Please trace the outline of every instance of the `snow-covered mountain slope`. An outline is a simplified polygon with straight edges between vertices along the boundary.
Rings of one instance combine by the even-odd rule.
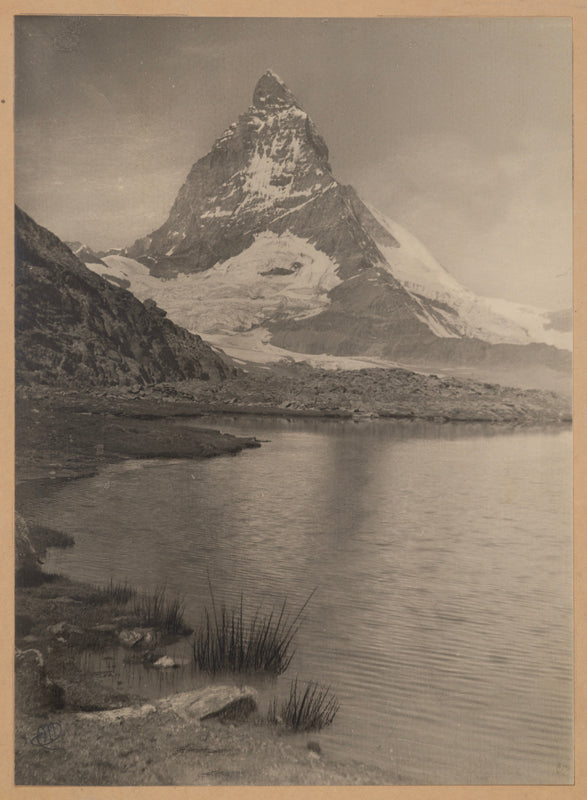
[[[218,264],[206,271],[192,274],[179,273],[175,278],[163,280],[152,275],[148,268],[135,260],[120,256],[105,256],[104,261],[107,266],[89,263],[88,267],[109,280],[128,282],[129,287],[140,300],[152,298],[175,320],[182,320],[182,326],[206,334],[244,332],[282,316],[300,319],[316,314],[329,304],[328,292],[341,282],[338,276],[336,263],[309,243],[290,233],[277,234],[267,231],[257,235],[249,248],[239,255]]]
[[[458,318],[446,311],[445,315],[449,323],[457,328],[460,335],[484,340],[491,343],[528,344],[532,342],[540,342],[564,349],[572,349],[572,333],[555,330],[552,326],[550,312],[526,305],[522,305],[499,299],[479,296],[463,286],[447,271],[440,264],[420,241],[396,222],[389,219],[372,207],[368,206],[375,219],[399,242],[399,247],[389,247],[375,235],[375,239],[386,260],[386,266],[411,294],[445,304],[458,312]]]
[[[553,318],[561,315],[570,316],[572,321],[571,311],[554,312],[497,298],[483,297],[479,299],[485,304],[497,315],[514,320],[527,331],[531,341],[538,342],[543,342],[561,349],[572,350],[573,340],[572,324],[565,330],[558,329],[553,323]]]
[[[262,328],[261,342],[293,352],[399,360],[438,365],[501,361],[518,364],[527,361],[570,364],[570,356],[552,348],[569,347],[569,336],[552,324],[552,316],[545,312],[478,297],[450,275],[415,237],[362,201],[352,187],[340,184],[332,174],[327,147],[307,113],[281,80],[270,71],[263,75],[254,90],[252,106],[216,140],[209,153],[194,164],[177,196],[166,223],[125,250],[122,256],[106,256],[107,268],[96,264],[96,271],[129,288],[141,299],[153,298],[174,320],[199,334],[237,336]]]

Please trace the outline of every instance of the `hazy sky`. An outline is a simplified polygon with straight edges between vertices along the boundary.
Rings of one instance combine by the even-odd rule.
[[[570,305],[572,242],[571,24],[565,19],[419,19],[308,20],[97,17],[19,17],[16,24],[16,201],[38,221],[66,240],[81,240],[95,248],[127,245],[162,224],[193,162],[207,153],[216,137],[249,106],[256,81],[267,68],[275,70],[293,91],[328,143],[334,175],[420,238],[455,278],[480,293],[556,309]]]

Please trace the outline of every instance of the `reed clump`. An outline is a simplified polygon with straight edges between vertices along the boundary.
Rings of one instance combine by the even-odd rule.
[[[136,594],[133,598],[133,612],[147,625],[159,628],[170,634],[182,634],[190,631],[185,625],[184,618],[185,604],[183,598],[174,596],[169,598],[165,586],[156,589],[153,593]]]
[[[287,609],[287,601],[284,601],[278,613],[273,609],[266,613],[259,607],[249,621],[245,621],[242,595],[238,607],[228,608],[224,605],[217,611],[211,586],[212,610],[205,608],[203,624],[195,631],[193,643],[193,662],[198,669],[212,674],[222,672],[247,673],[258,672],[279,675],[287,669],[294,655],[293,641],[298,630],[303,612],[314,592],[313,591],[296,614],[290,614]]]
[[[139,593],[136,588],[127,583],[116,583],[111,580],[108,585],[96,588],[85,600],[89,605],[96,606],[108,604],[121,607],[131,606],[129,610],[140,620],[141,624],[158,628],[168,634],[184,634],[192,632],[184,623],[184,614],[185,606],[182,598],[174,596],[169,597],[165,586],[159,587],[152,593],[146,592]]]
[[[319,730],[331,724],[340,707],[336,696],[331,692],[330,687],[324,687],[315,682],[308,682],[303,686],[299,685],[297,677],[290,684],[289,698],[283,702],[278,713],[278,701],[275,697],[268,708],[268,720],[273,723],[281,723],[295,731]]]
[[[97,588],[88,596],[86,601],[88,604],[96,606],[110,604],[120,606],[125,606],[137,596],[137,590],[126,582],[122,583],[115,583],[111,580],[106,586],[102,586]]]

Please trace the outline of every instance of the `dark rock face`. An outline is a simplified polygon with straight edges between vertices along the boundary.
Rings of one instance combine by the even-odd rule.
[[[15,701],[20,708],[34,706],[37,710],[50,711],[63,708],[65,704],[65,694],[64,689],[49,678],[46,671],[43,655],[39,650],[33,649],[21,650],[17,649],[15,655]]]
[[[108,283],[87,269],[72,252],[55,235],[38,225],[25,213],[17,208],[15,220],[16,238],[16,382],[67,386],[138,385],[178,379],[224,377],[232,371],[231,367],[196,335],[176,326],[152,302],[147,308],[129,292]]]
[[[255,233],[268,229],[283,229],[283,225],[272,228],[271,224],[297,211],[301,204],[313,201],[325,191],[337,187],[328,162],[328,150],[310,118],[299,106],[292,93],[272,73],[265,73],[254,90],[253,106],[217,139],[210,152],[193,166],[173,205],[167,222],[155,232],[138,240],[125,254],[148,265],[154,274],[168,277],[181,272],[202,271],[241,252],[252,244]]]
[[[293,94],[272,70],[268,70],[259,80],[255,88],[253,96],[253,106],[258,109],[276,107],[282,107],[294,105],[299,107],[296,99]]]
[[[40,568],[40,560],[33,544],[31,540],[29,527],[25,520],[19,513],[15,513],[15,560],[16,578],[17,584],[24,585],[33,581]]]
[[[254,90],[252,106],[216,140],[210,152],[194,164],[163,226],[124,251],[126,256],[140,260],[158,279],[206,271],[237,255],[247,259],[247,252],[259,234],[294,235],[330,258],[340,283],[327,291],[327,307],[311,313],[269,313],[255,322],[271,332],[271,343],[296,352],[375,356],[390,359],[404,359],[434,367],[473,364],[546,364],[560,370],[570,369],[570,353],[545,344],[535,344],[523,324],[501,317],[453,279],[412,236],[394,232],[397,226],[366,206],[352,187],[341,185],[332,174],[327,146],[289,88],[270,70],[261,77]],[[295,272],[294,265],[274,265],[269,251],[266,264],[256,272],[271,289],[271,281]]]

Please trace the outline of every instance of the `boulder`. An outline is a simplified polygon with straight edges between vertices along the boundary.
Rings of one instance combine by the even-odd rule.
[[[212,718],[231,719],[244,719],[257,709],[257,692],[251,688],[220,685],[170,696],[159,701],[158,708],[163,711],[172,711],[185,720],[204,720]]]
[[[41,574],[40,567],[41,562],[31,540],[28,525],[23,517],[19,513],[15,513],[15,564],[17,584],[22,585],[26,585],[38,583],[38,578]]]
[[[165,655],[156,660],[153,664],[153,667],[160,669],[175,668],[179,666],[171,657]]]
[[[48,627],[48,631],[51,635],[61,637],[75,635],[83,635],[83,630],[65,621],[60,622]]]
[[[152,644],[155,640],[155,635],[153,629],[138,628],[133,629],[124,629],[119,632],[118,637],[122,645],[131,648],[140,644],[146,646]]]
[[[257,709],[257,692],[251,688],[221,685],[168,696],[154,703],[93,712],[82,712],[77,715],[87,721],[117,723],[126,720],[138,719],[156,713],[170,713],[191,724],[199,725],[200,721],[215,718],[226,720],[243,720]]]
[[[63,708],[65,701],[65,693],[63,688],[47,677],[43,655],[39,650],[30,648],[25,650],[15,649],[15,694],[16,706],[36,713],[41,710],[53,710]]]

